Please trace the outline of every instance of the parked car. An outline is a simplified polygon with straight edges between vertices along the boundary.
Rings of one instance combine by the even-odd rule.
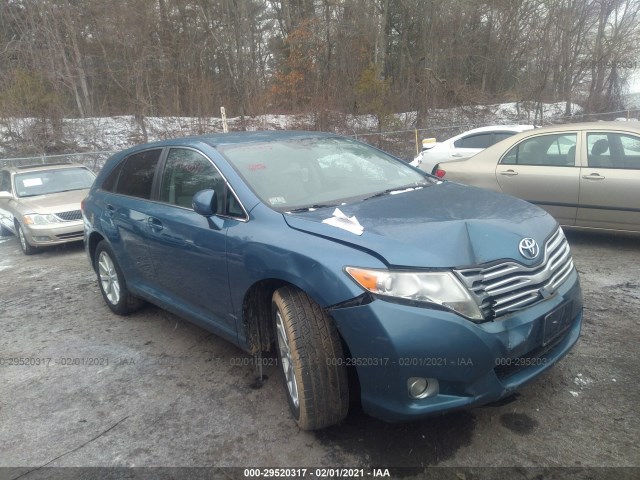
[[[87,193],[95,178],[92,171],[81,165],[68,163],[20,166],[8,166],[0,169],[0,227],[2,235],[16,234],[23,252],[27,255],[34,253],[37,248],[64,243],[83,240],[84,233],[80,203]]]
[[[484,149],[517,133],[533,129],[534,125],[500,125],[496,126],[487,126],[474,129],[465,132],[442,142],[423,142],[423,150],[410,164],[416,166],[431,174],[436,164],[461,159],[468,158],[480,152]]]
[[[514,197],[438,180],[371,146],[331,134],[304,132],[243,132],[177,139],[139,146],[110,157],[83,203],[86,249],[107,306],[116,314],[128,314],[148,300],[233,342],[260,359],[261,352],[276,348],[292,415],[302,429],[318,429],[340,422],[347,414],[350,396],[356,396],[367,413],[388,421],[409,420],[498,400],[554,365],[577,341],[582,323],[582,294],[567,242],[556,221],[543,210]]]
[[[640,232],[640,126],[634,122],[591,122],[546,127],[514,136],[466,160],[438,165],[436,174],[450,180],[511,194],[538,205],[550,212],[562,225],[583,228]]]

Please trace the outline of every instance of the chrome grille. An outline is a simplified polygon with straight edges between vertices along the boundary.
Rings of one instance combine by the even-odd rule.
[[[75,211],[71,211],[56,213],[55,216],[64,221],[72,221],[79,220],[82,218],[82,214],[81,210],[73,210]]]
[[[486,319],[497,318],[507,313],[524,308],[552,295],[567,278],[574,268],[568,243],[560,227],[545,244],[543,260],[538,266],[528,267],[513,261],[490,266],[456,270],[455,272],[475,297]]]

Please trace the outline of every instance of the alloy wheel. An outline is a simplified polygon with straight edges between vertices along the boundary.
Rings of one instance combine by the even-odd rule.
[[[294,405],[297,409],[299,406],[298,387],[296,381],[292,359],[291,349],[287,338],[285,329],[281,314],[278,310],[276,313],[276,319],[277,339],[280,356],[289,394]]]
[[[109,302],[116,306],[120,299],[120,285],[114,263],[108,254],[104,251],[99,254],[98,271],[101,286]]]

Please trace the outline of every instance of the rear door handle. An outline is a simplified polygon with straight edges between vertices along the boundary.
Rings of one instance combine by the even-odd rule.
[[[515,171],[511,169],[508,170],[499,172],[501,176],[502,175],[509,176],[515,176],[519,174]]]
[[[155,232],[159,232],[163,229],[163,225],[161,221],[158,219],[154,217],[149,217],[147,220],[148,225],[151,230]]]
[[[605,177],[597,173],[593,173],[589,175],[582,175],[582,178],[588,180],[601,180],[605,179]]]

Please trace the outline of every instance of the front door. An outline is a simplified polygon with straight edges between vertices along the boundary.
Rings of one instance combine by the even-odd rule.
[[[147,227],[147,238],[156,273],[156,284],[162,290],[161,294],[168,302],[195,319],[214,327],[220,334],[236,340],[236,325],[233,317],[228,278],[226,251],[226,234],[232,220],[215,217],[209,219],[198,214],[191,207],[193,195],[200,190],[215,189],[221,205],[225,183],[223,178],[210,160],[197,150],[186,148],[171,148],[167,155],[159,184],[158,201],[148,212]]]

